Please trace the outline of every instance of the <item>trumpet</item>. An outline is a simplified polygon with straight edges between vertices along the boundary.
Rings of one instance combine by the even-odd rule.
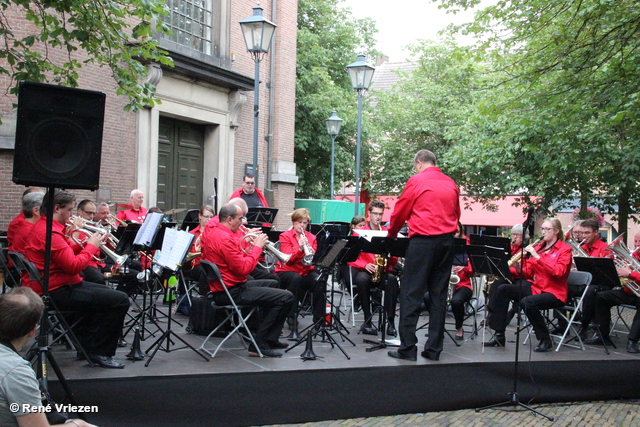
[[[289,261],[292,255],[283,253],[278,249],[279,241],[275,244],[269,241],[268,240],[263,249],[265,256],[265,262],[264,264],[260,262],[258,264],[265,269],[269,269],[278,262],[285,264]],[[240,229],[244,234],[243,239],[240,240],[240,249],[244,252],[248,254],[253,246],[253,243],[248,247],[243,246],[245,241],[250,242],[258,235],[250,232],[245,226],[241,226]]]
[[[71,227],[68,227],[67,232],[67,237],[71,240],[83,247],[85,246],[88,239],[96,233],[99,233],[103,235],[111,233],[99,227],[93,226],[85,223],[83,227],[79,229]],[[114,262],[114,269],[124,264],[129,256],[123,255],[121,256],[117,254],[105,244],[105,245],[100,246],[101,251]],[[94,259],[99,262],[103,260],[94,257]]]
[[[304,256],[301,262],[304,266],[309,266],[313,264],[313,260],[315,253],[314,249],[311,246],[303,233],[300,237],[304,238],[303,239],[303,243],[302,241],[301,246],[304,252]]]

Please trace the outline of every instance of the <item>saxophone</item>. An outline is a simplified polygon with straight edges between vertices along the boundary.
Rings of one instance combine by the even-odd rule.
[[[381,283],[387,264],[387,259],[380,254],[376,254],[374,260],[374,264],[376,265],[376,269],[372,275],[372,282],[377,284]]]

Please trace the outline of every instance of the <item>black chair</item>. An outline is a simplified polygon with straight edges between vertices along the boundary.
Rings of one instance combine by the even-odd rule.
[[[72,330],[84,317],[73,311],[60,311],[50,297],[49,299],[48,316],[49,322],[49,326],[45,333],[52,333],[53,337],[51,345],[59,342],[64,339],[68,347],[74,349],[88,361],[91,366],[95,366],[89,357]],[[16,268],[22,273],[26,272],[29,276],[30,280],[38,282],[42,288],[42,278],[38,269],[31,261],[27,260],[23,254],[11,251],[8,254]],[[75,320],[71,326],[64,317],[69,315],[75,316]],[[29,350],[26,354],[31,355],[33,351]],[[30,356],[25,358],[29,360]]]
[[[244,347],[246,348],[245,339],[250,341],[256,349],[260,357],[264,357],[262,353],[247,325],[247,321],[257,310],[256,306],[237,305],[223,281],[219,270],[216,264],[201,259],[200,264],[202,266],[209,281],[219,281],[221,284],[231,304],[221,306],[212,301],[213,310],[225,310],[227,314],[226,318],[217,325],[209,334],[198,349],[207,352],[213,359],[221,347],[232,335],[237,334]],[[219,330],[228,323],[233,327],[216,347],[214,353],[204,348],[208,340]],[[240,328],[244,328],[246,335],[241,332]]]
[[[0,249],[0,271],[2,271],[3,277],[3,293],[5,290],[5,285],[11,288],[15,287],[20,286],[20,282],[14,276],[9,268],[7,264],[7,259],[5,255],[5,248]]]

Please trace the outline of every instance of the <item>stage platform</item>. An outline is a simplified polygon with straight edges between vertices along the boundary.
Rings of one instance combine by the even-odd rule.
[[[358,334],[363,315],[357,315],[354,328],[344,314],[343,321],[355,346],[335,335],[349,359],[330,344],[314,341],[313,350],[319,359],[304,361],[299,357],[306,347],[302,344],[280,358],[250,358],[236,336],[230,339],[214,359],[206,361],[189,349],[157,353],[147,368],[144,361],[127,361],[124,370],[112,370],[95,367],[75,360],[75,353],[57,344],[52,350],[79,405],[97,405],[100,412],[88,415],[89,421],[101,426],[235,426],[290,423],[472,408],[505,401],[514,389],[515,319],[507,331],[507,348],[485,348],[483,353],[481,329],[477,338],[466,332],[465,340],[458,348],[452,339],[445,336],[444,351],[436,363],[418,356],[417,363],[389,358],[386,349],[369,352],[363,338],[375,338]],[[532,403],[598,400],[621,398],[640,398],[640,355],[625,353],[626,334],[611,337],[617,346],[608,356],[599,346],[587,346],[586,351],[565,347],[558,352],[534,353],[529,343],[520,346],[518,391],[523,402],[535,398]],[[179,314],[174,317],[182,326],[174,324],[172,330],[197,348],[205,337],[185,333],[188,317]],[[61,397],[59,384],[49,368],[53,396]],[[156,339],[149,337],[140,345],[145,352]],[[123,360],[130,349],[118,349],[117,356]],[[425,329],[418,334],[422,345],[426,340]],[[310,324],[307,318],[302,320],[302,327]],[[425,315],[420,324],[429,320]],[[165,319],[159,325],[166,328]]]

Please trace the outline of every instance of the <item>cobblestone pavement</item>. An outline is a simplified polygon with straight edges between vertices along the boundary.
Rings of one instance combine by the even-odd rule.
[[[286,426],[341,427],[373,427],[396,426],[463,426],[467,427],[480,426],[554,426],[599,427],[614,426],[618,427],[629,426],[638,426],[640,422],[640,400],[617,400],[611,401],[564,403],[533,405],[535,409],[546,415],[555,418],[552,422],[525,409],[510,407],[492,409],[476,412],[472,409],[453,411],[366,418],[360,418],[298,424],[289,424]]]

